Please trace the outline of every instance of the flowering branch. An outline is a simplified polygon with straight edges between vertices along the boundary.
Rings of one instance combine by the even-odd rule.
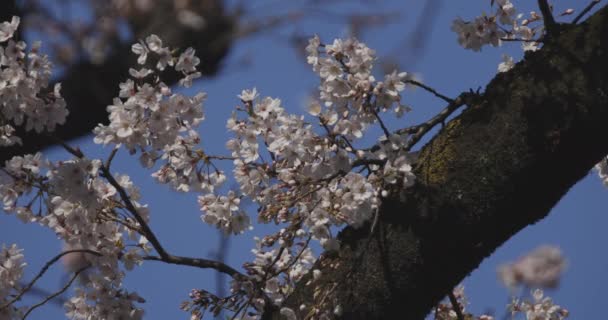
[[[159,255],[159,257],[153,256],[146,256],[142,258],[145,260],[156,261],[160,261],[172,264],[185,265],[201,268],[212,268],[218,271],[229,275],[236,279],[243,279],[247,277],[233,268],[221,262],[217,261],[195,258],[175,256],[168,253],[161,244],[156,236],[147,223],[139,213],[131,201],[129,196],[124,188],[118,183],[109,170],[109,166],[116,153],[119,148],[114,148],[105,164],[100,167],[101,174],[117,191],[127,209],[133,216],[140,226],[139,230],[150,242]],[[73,148],[57,137],[53,138],[69,152],[79,158],[83,158],[84,154],[78,149]],[[230,157],[213,156],[209,156],[215,159],[227,159]],[[60,259],[60,256],[55,258]]]
[[[118,192],[120,197],[125,204],[128,211],[131,213],[138,223],[144,236],[148,239],[154,248],[163,259],[168,259],[170,255],[167,253],[156,236],[143,218],[139,213],[131,201],[126,191],[116,180],[111,174],[106,166],[102,165],[100,168],[101,174]]]
[[[100,167],[101,174],[117,191],[126,208],[134,217],[140,226],[142,234],[148,239],[154,248],[163,259],[169,258],[169,254],[165,250],[151,229],[139,213],[131,201],[126,191],[116,180],[111,174],[107,165],[109,165],[116,151],[112,151],[112,153],[108,159],[107,163]],[[81,150],[72,147],[57,137],[52,138],[66,150],[78,158],[84,158],[84,155]]]

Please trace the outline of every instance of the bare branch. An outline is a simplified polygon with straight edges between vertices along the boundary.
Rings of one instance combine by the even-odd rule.
[[[440,93],[436,90],[418,81],[411,79],[409,79],[404,81],[405,83],[414,85],[415,86],[419,87],[431,93],[437,97],[449,103],[451,103],[455,100]]]
[[[589,12],[595,5],[600,4],[598,3],[602,0],[592,0],[577,16],[573,19],[572,24],[576,24],[581,20],[583,16]]]
[[[57,255],[50,260],[44,265],[36,276],[31,280],[29,284],[24,287],[16,296],[4,305],[0,307],[0,311],[6,308],[12,304],[20,300],[23,296],[26,293],[33,287],[37,280],[41,278],[51,266],[64,256],[71,253],[87,253],[92,254],[96,256],[102,256],[99,252],[87,249],[75,249],[71,250],[67,250]]]
[[[22,320],[25,320],[30,313],[37,308],[45,304],[49,301],[65,292],[72,284],[79,275],[82,272],[91,266],[87,266],[82,268],[75,272],[75,273],[66,285],[56,292],[50,295],[40,302],[36,304],[31,306],[25,313],[22,318]]]
[[[220,272],[228,275],[237,280],[242,280],[247,278],[247,277],[235,269],[222,262],[218,261],[211,260],[198,258],[184,257],[179,256],[167,255],[166,257],[150,256],[144,256],[143,259],[149,261],[158,261],[165,262],[171,264],[190,266],[198,268],[207,269],[214,269]]]

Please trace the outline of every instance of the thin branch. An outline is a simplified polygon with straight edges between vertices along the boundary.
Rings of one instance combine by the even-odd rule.
[[[414,127],[402,129],[397,131],[397,135],[398,134],[414,133],[411,138],[406,145],[405,149],[409,151],[417,142],[436,125],[443,122],[455,111],[460,107],[466,104],[470,98],[472,93],[462,93],[460,96],[450,102],[446,108],[432,118],[426,122],[420,125]]]
[[[25,320],[30,313],[37,308],[45,304],[49,301],[65,292],[72,284],[79,275],[79,274],[91,266],[87,266],[82,268],[75,272],[75,273],[66,285],[56,292],[50,295],[40,302],[36,304],[31,306],[22,317],[22,320]]]
[[[501,41],[510,42],[531,42],[542,43],[545,42],[541,39],[531,39],[513,38],[501,38]]]
[[[105,166],[105,167],[109,169],[113,160],[119,149],[119,147],[115,147],[111,152],[106,161]]]
[[[75,249],[71,250],[67,250],[57,255],[50,260],[44,265],[36,276],[31,280],[29,284],[24,287],[16,296],[4,305],[0,307],[0,311],[21,299],[25,293],[26,293],[33,287],[37,280],[38,280],[45,274],[48,269],[62,257],[68,254],[73,253],[87,253],[92,254],[98,256],[102,255],[98,252],[87,249]]]
[[[109,171],[109,167],[105,164],[100,167],[101,172],[101,176],[105,178],[118,192],[121,199],[125,204],[127,209],[134,217],[140,226],[142,233],[150,242],[159,255],[164,258],[168,258],[170,256],[163,247],[151,229],[132,203],[126,191],[116,180]],[[73,148],[59,138],[52,135],[47,136],[60,145],[70,153],[79,158],[84,158],[84,155],[81,150],[77,148]],[[108,159],[107,165],[111,164],[112,153]]]
[[[163,247],[160,242],[144,219],[139,213],[131,201],[126,191],[116,180],[111,174],[108,166],[104,164],[100,167],[101,173],[100,175],[106,179],[117,191],[126,208],[133,216],[140,226],[141,232],[150,242],[154,248],[163,259],[169,258],[170,256]],[[48,136],[69,152],[79,158],[84,158],[84,154],[78,149],[73,148],[59,138],[51,135]],[[106,164],[111,164],[112,155],[111,153]]]
[[[295,257],[292,262],[283,268],[277,271],[274,275],[275,276],[277,276],[284,272],[287,272],[300,258],[303,253],[308,247],[312,237],[312,235],[309,235],[305,243],[302,247],[302,248],[299,252]]]
[[[556,24],[555,20],[552,14],[550,4],[549,6],[548,0],[538,0],[538,5],[543,16],[543,18],[544,24],[548,34],[551,34],[555,28]]]
[[[126,191],[116,180],[111,174],[106,166],[102,165],[100,169],[103,177],[117,190],[121,199],[125,204],[127,209],[133,216],[140,226],[143,234],[150,242],[161,258],[166,259],[170,258],[170,256],[163,247],[160,242],[151,229],[147,223],[139,213],[131,201]]]
[[[388,140],[390,137],[390,132],[386,126],[381,118],[373,107],[370,107],[370,111],[371,110],[373,115],[375,116],[379,123],[383,131],[387,138]]]
[[[449,103],[453,102],[455,100],[440,93],[434,89],[418,81],[411,79],[409,79],[404,81],[404,82],[421,88],[431,93],[437,97]]]
[[[452,290],[450,290],[450,291],[448,294],[449,299],[452,305],[453,310],[456,312],[457,318],[459,320],[465,320],[465,318],[463,314],[459,304]]]
[[[592,0],[577,16],[573,19],[572,24],[577,24],[583,17],[586,14],[596,5],[600,3],[599,2],[602,0]]]
[[[206,259],[185,257],[169,255],[167,257],[149,256],[144,256],[142,260],[153,261],[158,261],[167,263],[171,264],[188,266],[205,269],[214,269],[222,273],[226,274],[230,276],[236,280],[242,280],[247,278],[247,277],[235,269],[222,262],[218,261],[210,260]]]

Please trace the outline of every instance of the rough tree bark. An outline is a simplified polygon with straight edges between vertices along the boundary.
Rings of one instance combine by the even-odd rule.
[[[381,210],[379,222],[370,238],[370,226],[358,229],[346,228],[339,236],[343,246],[338,254],[328,255],[316,263],[323,276],[313,284],[308,284],[310,276],[301,281],[285,303],[298,313],[298,319],[305,319],[313,306],[323,308],[324,304],[341,306],[343,319],[423,319],[433,306],[499,246],[521,229],[545,217],[559,200],[578,181],[608,152],[608,144],[601,139],[608,116],[608,26],[608,7],[604,7],[581,25],[558,25],[559,34],[552,35],[539,52],[530,53],[509,72],[497,75],[487,86],[485,92],[469,103],[467,109],[449,123],[422,149],[416,166],[417,184],[384,204]],[[266,310],[265,319],[281,319],[277,310]]]

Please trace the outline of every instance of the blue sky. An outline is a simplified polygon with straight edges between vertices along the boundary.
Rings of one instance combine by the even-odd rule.
[[[495,310],[497,316],[503,316],[509,292],[497,281],[496,269],[499,264],[512,260],[542,244],[559,245],[570,262],[559,289],[549,292],[556,302],[570,310],[572,319],[603,318],[604,291],[608,284],[608,258],[601,249],[608,240],[608,217],[604,214],[608,205],[607,191],[592,171],[566,195],[546,219],[523,230],[500,248],[464,281],[470,303],[469,308],[476,312]],[[383,11],[400,12],[401,16],[396,23],[364,33],[361,38],[382,57],[393,53],[407,72],[417,73],[424,82],[449,96],[455,96],[462,91],[483,86],[495,75],[501,53],[506,52],[518,58],[522,55],[518,44],[508,44],[500,48],[484,48],[482,52],[466,51],[457,45],[455,34],[449,30],[452,20],[458,16],[467,19],[489,10],[489,1],[444,1],[432,29],[424,30],[429,44],[423,53],[415,53],[402,46],[420,13],[422,1],[367,0],[368,5],[355,5],[347,3],[334,7],[335,12],[358,12]],[[238,102],[237,94],[244,88],[256,87],[262,96],[279,97],[287,109],[293,112],[303,112],[303,103],[319,83],[313,72],[286,42],[283,36],[296,27],[290,28],[237,42],[226,62],[227,68],[216,77],[200,81],[188,92],[205,91],[209,97],[205,105],[206,118],[200,129],[203,146],[210,152],[226,154],[224,144],[228,136],[224,122]],[[121,151],[113,164],[115,172],[128,173],[141,188],[144,202],[151,207],[151,226],[165,246],[172,254],[212,258],[219,238],[218,232],[202,223],[194,194],[179,194],[153,182],[149,171],[140,168],[135,158]],[[215,275],[214,271],[147,262],[126,276],[126,288],[140,293],[145,299],[146,319],[187,319],[187,314],[177,308],[186,299],[191,288],[215,289]],[[54,234],[36,225],[24,225],[11,216],[0,215],[0,243],[17,243],[24,248],[28,265],[25,279],[30,279],[46,261],[59,252],[61,247]],[[404,93],[404,101],[414,109],[401,120],[387,122],[391,129],[415,124],[428,118],[443,108],[443,102],[419,90]],[[346,30],[342,20],[331,21],[326,14],[316,14],[296,29],[302,34],[319,34],[325,43],[344,35]],[[251,259],[252,238],[264,232],[269,227],[256,225],[254,230],[231,239],[228,263],[236,267]],[[276,1],[249,1],[258,17],[278,13],[292,6]],[[67,280],[58,264],[40,282],[40,287],[52,291]],[[63,319],[63,310],[55,305],[49,305],[33,313],[29,319]],[[106,156],[111,149],[100,150],[89,136],[74,142],[90,155]],[[569,7],[580,9],[587,1],[555,0],[556,11],[560,12]],[[534,10],[535,1],[516,0],[515,4],[522,13]],[[61,149],[47,150],[47,155],[54,159],[70,158]],[[247,55],[253,63],[245,68],[240,68],[237,63]],[[40,297],[32,297],[25,302],[39,301]]]

